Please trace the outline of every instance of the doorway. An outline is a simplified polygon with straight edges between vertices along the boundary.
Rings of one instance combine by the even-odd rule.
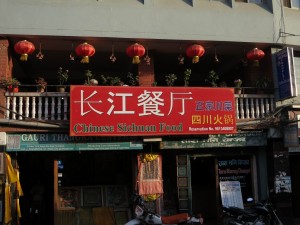
[[[20,204],[22,216],[20,220],[20,224],[23,225],[29,224],[36,225],[44,224],[45,225],[49,225],[53,224],[53,185],[54,187],[53,178],[53,154],[48,152],[36,152],[32,153],[22,152],[18,152],[16,159],[19,165],[20,175],[20,179],[24,195],[20,197]]]
[[[79,216],[79,221],[85,221],[93,207],[104,206],[108,206],[108,204],[115,204],[114,208],[129,209],[132,186],[132,161],[134,153],[126,151],[99,151],[67,152],[18,152],[17,157],[12,154],[12,158],[16,158],[19,165],[21,185],[25,196],[20,197],[20,203],[22,215],[20,221],[20,225],[51,225],[55,224],[54,217],[57,210],[54,213],[54,161],[59,160],[63,163],[59,167],[59,174],[55,175],[59,177],[59,181],[56,185],[61,188],[76,187],[82,195],[78,198],[75,205],[80,212],[84,212]],[[58,224],[75,219],[63,215]],[[125,200],[120,202],[112,198],[121,193]],[[126,187],[123,189],[112,188],[116,186]],[[73,211],[68,209],[60,211],[62,212]],[[109,203],[106,195],[111,197]],[[86,190],[86,198],[84,198],[84,190]],[[96,193],[94,200],[91,196]],[[93,191],[98,187],[100,191]],[[65,201],[70,205],[72,201]]]
[[[293,211],[294,217],[299,218],[300,218],[300,179],[297,177],[299,176],[298,174],[300,170],[300,163],[299,165],[300,159],[300,155],[291,155],[290,158],[291,179],[292,185],[292,197]]]
[[[213,223],[217,221],[217,199],[216,180],[215,157],[195,157],[197,158],[190,157],[191,172],[191,176],[192,198],[192,207],[193,213],[197,214],[198,213],[202,213],[206,222],[206,224]]]

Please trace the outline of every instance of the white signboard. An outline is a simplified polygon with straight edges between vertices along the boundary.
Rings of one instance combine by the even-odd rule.
[[[0,132],[0,145],[6,145],[6,132]]]
[[[297,96],[298,94],[296,82],[296,78],[294,65],[294,61],[293,48],[288,47],[288,48],[283,49],[276,53],[275,54],[276,63],[277,71],[278,90],[279,94],[279,100],[285,99]]]
[[[241,190],[240,182],[238,181],[223,181],[221,182],[220,183],[220,188],[222,203],[222,205],[228,207],[233,206],[238,207],[243,209],[244,208]]]

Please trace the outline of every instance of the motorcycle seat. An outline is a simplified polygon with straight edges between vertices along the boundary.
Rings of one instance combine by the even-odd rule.
[[[178,214],[170,216],[161,216],[162,223],[165,224],[175,224],[179,223],[184,222],[190,219],[189,214],[187,213],[182,213]]]
[[[253,217],[257,216],[257,212],[256,214],[255,210],[251,209],[243,209],[236,207],[233,206],[229,207],[223,207],[223,210],[230,214],[237,216],[238,215],[243,215],[247,217]]]

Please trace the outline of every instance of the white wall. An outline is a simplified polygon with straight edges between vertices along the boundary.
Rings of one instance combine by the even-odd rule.
[[[300,93],[300,57],[294,57],[294,66],[296,79],[298,94],[299,97]]]
[[[179,0],[62,0],[0,0],[0,34],[14,34],[23,35],[27,34],[40,35],[71,36],[133,38],[200,40],[221,41],[255,42],[272,43],[274,38],[274,32],[273,15],[269,6],[250,3],[243,3],[235,2],[233,5],[226,1],[192,0],[194,1]]]

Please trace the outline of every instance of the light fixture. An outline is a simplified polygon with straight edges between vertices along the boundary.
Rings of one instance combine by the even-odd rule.
[[[243,56],[241,60],[242,64],[243,67],[247,67],[248,65],[248,61],[246,57],[246,51],[244,48],[243,52]]]
[[[72,42],[71,48],[71,52],[69,56],[69,60],[74,61],[75,60],[74,53],[74,45]]]
[[[20,58],[21,61],[27,61],[28,57],[28,55],[33,53],[35,51],[35,47],[34,44],[26,40],[24,40],[17,42],[14,46],[14,50],[19,54],[21,55]]]
[[[190,46],[186,49],[186,55],[191,58],[192,58],[192,63],[197,63],[199,62],[199,58],[203,56],[205,52],[204,48],[200,45],[198,44],[194,44]]]
[[[215,54],[214,59],[216,63],[219,63],[219,58],[218,60],[217,54],[216,45],[214,48]]]
[[[178,59],[178,61],[179,65],[183,65],[184,63],[185,58],[184,57],[181,52],[182,52],[181,43],[179,46],[179,51],[180,53],[177,59]]]
[[[77,55],[82,57],[81,63],[89,63],[89,58],[95,54],[95,48],[91,45],[86,42],[85,42],[81,44],[76,47],[75,51]]]
[[[146,137],[148,138],[143,138],[143,142],[161,142],[162,140],[162,138],[158,137]]]
[[[185,59],[182,55],[181,53],[178,57],[178,60],[179,64],[182,64],[180,65],[184,64],[184,59]]]
[[[139,64],[140,62],[140,57],[144,56],[145,52],[145,50],[144,46],[141,45],[137,43],[133,44],[128,47],[127,46],[126,52],[129,57],[132,57],[132,63],[135,64]]]
[[[265,53],[261,50],[257,48],[255,48],[251,49],[249,52],[248,50],[246,57],[247,55],[247,59],[253,61],[253,65],[255,66],[259,66],[259,62],[265,55]]]
[[[148,52],[148,46],[146,49],[146,56],[144,58],[145,63],[146,61],[146,65],[150,65],[151,58],[149,57]]]
[[[42,54],[41,47],[41,42],[39,46],[39,51],[36,55],[37,58],[41,60],[43,59],[44,55]]]
[[[114,45],[112,45],[112,53],[109,58],[112,63],[114,63],[117,59],[114,54]]]

